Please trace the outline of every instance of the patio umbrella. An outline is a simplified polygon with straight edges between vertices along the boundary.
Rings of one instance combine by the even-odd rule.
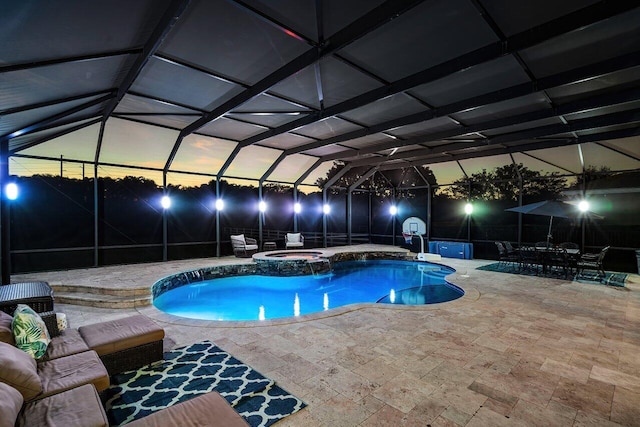
[[[549,225],[549,229],[547,237],[547,243],[548,245],[551,237],[552,224],[554,217],[569,218],[576,218],[582,216],[586,216],[590,218],[601,219],[604,217],[590,212],[581,212],[576,205],[568,202],[552,200],[548,200],[546,201],[538,202],[512,208],[504,209],[507,211],[529,214],[546,216],[550,216]]]

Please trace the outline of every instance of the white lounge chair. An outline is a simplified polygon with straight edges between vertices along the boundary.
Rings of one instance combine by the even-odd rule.
[[[285,247],[286,249],[295,248],[304,248],[304,237],[299,233],[287,233],[285,237]]]
[[[240,235],[231,235],[230,237],[233,249],[235,256],[240,257],[248,257],[252,255],[258,251],[258,247],[256,239],[245,237],[243,233]]]

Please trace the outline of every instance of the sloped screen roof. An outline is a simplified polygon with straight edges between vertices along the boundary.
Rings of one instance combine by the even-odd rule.
[[[176,0],[87,2],[71,0],[63,2],[12,2],[4,5],[0,25],[0,143],[7,144],[10,155],[20,155],[22,166],[29,156],[61,158],[149,168],[159,171],[196,173],[211,176],[307,183],[315,168],[339,160],[354,168],[378,167],[382,170],[429,165],[448,182],[460,173],[439,166],[444,163],[476,170],[483,163],[469,160],[488,156],[487,165],[515,159],[549,170],[579,173],[583,167],[607,165],[612,168],[636,169],[640,168],[640,8],[636,2],[621,1],[397,0],[383,1],[237,0]],[[76,155],[72,149],[79,136],[84,140]]]

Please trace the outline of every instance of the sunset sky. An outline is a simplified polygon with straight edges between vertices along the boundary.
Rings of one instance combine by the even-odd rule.
[[[162,169],[165,164],[178,135],[177,131],[111,117],[107,123],[99,162]],[[614,170],[634,169],[638,162],[620,153],[640,154],[640,146],[637,139],[627,138],[617,140],[562,147],[514,154],[514,160],[531,169],[546,173],[555,172],[560,174],[581,173],[580,155],[584,156],[585,164],[598,167],[607,166]],[[15,175],[60,174],[60,159],[93,163],[100,125],[96,124],[23,151],[19,154],[50,158],[52,161],[13,157],[10,162],[10,172]],[[216,175],[237,144],[233,141],[193,134],[184,139],[172,164],[171,170],[210,174]],[[280,150],[254,145],[242,149],[225,173],[228,181],[248,185],[254,184],[280,155]],[[433,170],[439,184],[443,185],[485,169],[489,170],[510,163],[510,155],[461,160],[459,166],[456,162],[436,163],[428,166]],[[279,165],[267,180],[293,183],[316,161],[315,157],[301,154],[289,156]],[[162,184],[162,172],[100,165],[99,172],[102,176],[121,177],[126,175],[143,176]],[[211,181],[211,176],[174,173],[168,173],[168,183],[186,186],[195,186]],[[79,178],[83,177],[83,164],[64,161],[62,171],[64,176]],[[312,185],[320,177],[324,177],[333,164],[329,161],[324,163],[306,178],[303,184]],[[91,165],[85,165],[84,176],[92,176],[93,172]],[[238,180],[243,177],[252,181]]]

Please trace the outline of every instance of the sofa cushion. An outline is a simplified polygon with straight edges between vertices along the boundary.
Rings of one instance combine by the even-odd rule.
[[[14,345],[15,343],[12,330],[12,325],[13,317],[6,313],[0,310],[0,342],[8,343],[9,344]]]
[[[164,337],[164,330],[158,326],[150,319],[143,315],[135,315],[114,320],[82,326],[78,329],[83,339],[89,347],[97,352],[101,356],[151,343],[157,341],[161,341]]]
[[[5,343],[0,343],[0,381],[9,385],[19,391],[22,395],[25,401],[33,399],[41,393],[42,389],[42,384],[37,372],[37,368],[35,360],[25,352],[10,345]]]
[[[90,350],[77,329],[65,329],[57,336],[52,338],[48,347],[44,360],[50,360],[55,359],[73,354],[79,353]]]
[[[108,420],[95,387],[90,384],[82,386],[32,402],[28,403],[20,417],[17,426],[22,427],[44,425],[44,419],[50,425],[70,427],[105,427],[109,425]]]
[[[0,427],[14,427],[23,403],[23,398],[19,391],[12,387],[4,383],[0,382]]]
[[[246,242],[244,234],[239,234],[241,235],[230,235],[230,240],[231,238],[232,243],[235,242],[239,244],[244,245]]]
[[[249,425],[227,402],[218,392],[209,392],[169,407],[127,424],[127,426],[134,427],[155,427],[172,426],[191,427],[210,426],[233,427],[245,427]]]
[[[16,347],[24,351],[30,355],[35,359],[39,359],[43,357],[51,340],[46,326],[43,320],[35,311],[25,304],[18,304],[13,316],[12,329]]]
[[[44,362],[38,363],[37,369],[42,383],[42,397],[62,392],[86,384],[93,384],[99,393],[110,386],[108,372],[94,351],[88,351],[79,353]]]
[[[301,243],[301,233],[287,233],[286,235],[286,239],[287,243]]]

